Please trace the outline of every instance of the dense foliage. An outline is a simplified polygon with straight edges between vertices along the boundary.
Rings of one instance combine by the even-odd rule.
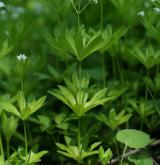
[[[92,165],[105,164],[134,165],[144,165],[160,164],[160,131],[160,104],[159,100],[160,94],[160,51],[159,47],[160,41],[160,0],[46,0],[28,0],[24,1],[18,0],[1,0],[0,3],[0,165],[25,165],[29,164],[34,165],[40,164],[45,165],[68,165],[77,164]]]

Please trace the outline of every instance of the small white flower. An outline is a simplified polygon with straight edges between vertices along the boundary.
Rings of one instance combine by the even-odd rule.
[[[6,5],[2,2],[0,2],[0,8],[6,7],[4,6]]]
[[[19,54],[17,57],[18,60],[21,61],[25,61],[28,57],[24,54]]]
[[[152,9],[154,10],[154,11],[158,13],[160,13],[160,8],[156,7]]]
[[[137,13],[138,16],[142,16],[142,18],[145,14],[144,11],[141,11]]]

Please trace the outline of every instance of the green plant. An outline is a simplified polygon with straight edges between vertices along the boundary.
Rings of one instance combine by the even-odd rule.
[[[131,54],[140,62],[147,68],[145,69],[149,69],[153,67],[158,64],[159,64],[160,60],[160,51],[156,51],[156,53],[152,45],[149,45],[145,51],[144,53],[140,48],[136,47],[132,50],[131,49]]]
[[[38,99],[39,100],[34,100],[30,102],[26,102],[26,100],[24,96],[24,93],[21,91],[19,91],[16,96],[16,100],[18,104],[18,108],[16,108],[16,106],[12,103],[9,101],[2,101],[0,104],[1,108],[10,113],[11,113],[17,117],[24,121],[28,119],[32,114],[38,110],[43,106],[46,99],[46,96],[44,96]]]
[[[117,164],[126,165],[134,164],[141,165],[160,164],[159,159],[160,151],[158,150],[159,142],[160,109],[159,105],[160,77],[159,73],[160,69],[160,52],[159,48],[160,40],[160,23],[159,19],[160,9],[160,0],[137,1],[133,0],[86,0],[32,0],[22,1],[18,0],[10,1],[5,1],[1,0],[0,3],[0,165],[24,165],[53,164],[68,165],[79,164],[83,165],[108,164]],[[150,144],[149,135],[154,140]],[[47,90],[49,92],[48,96],[44,96]],[[147,134],[139,130],[147,132]]]
[[[106,165],[112,157],[112,151],[109,149],[108,148],[105,152],[102,146],[101,145],[98,151],[99,151],[99,158],[102,164],[102,165]]]
[[[13,47],[13,46],[14,45],[10,46],[9,47],[8,40],[5,40],[3,43],[2,47],[0,51],[0,58],[4,57],[6,55],[12,51]]]
[[[11,116],[9,118],[5,112],[1,114],[2,122],[3,123],[1,123],[4,136],[5,136],[7,149],[7,157],[9,160],[10,154],[10,141],[12,137],[15,133],[18,125],[18,121],[15,117]]]
[[[149,135],[141,131],[133,129],[126,129],[118,131],[116,135],[116,139],[120,142],[125,144],[125,145],[122,156],[121,160],[121,164],[123,163],[124,155],[127,149],[127,147],[134,148],[143,148],[148,145],[151,141]]]
[[[51,94],[56,97],[63,102],[69,107],[72,109],[75,114],[79,117],[83,116],[86,112],[97,106],[109,101],[113,99],[115,97],[105,97],[105,96],[107,89],[105,88],[99,90],[93,95],[90,94],[91,90],[88,90],[89,86],[89,78],[83,76],[81,80],[78,79],[77,75],[73,75],[72,77],[72,81],[65,79],[66,87],[64,86],[60,86],[59,84],[59,90],[50,91]]]
[[[84,145],[77,146],[73,145],[73,141],[69,137],[65,137],[66,143],[67,145],[62,144],[60,143],[56,143],[57,147],[61,150],[58,150],[59,153],[75,160],[79,163],[80,163],[84,160],[83,159],[89,156],[94,155],[98,153],[98,152],[99,151],[94,149],[96,148],[102,143],[100,142],[96,142],[91,145],[88,147]]]
[[[125,110],[123,110],[118,114],[117,115],[115,109],[111,109],[109,112],[109,116],[108,117],[102,113],[101,113],[95,117],[97,118],[97,119],[105,124],[113,130],[115,129],[120,125],[128,121],[132,115],[130,114],[126,114],[125,116]]]

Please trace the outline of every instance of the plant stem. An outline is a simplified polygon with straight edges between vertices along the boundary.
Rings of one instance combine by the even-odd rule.
[[[145,95],[145,101],[144,99],[145,103],[144,108],[146,108],[147,104],[146,106],[147,102],[148,96],[148,82],[149,81],[146,81]],[[140,130],[143,130],[144,118],[142,115],[140,125]],[[147,80],[150,78],[149,77],[149,69],[147,69]]]
[[[148,97],[148,82],[147,80],[146,85],[145,96],[145,104],[146,104]],[[147,70],[147,78],[148,80],[150,72],[148,68]]]
[[[140,130],[143,130],[143,126],[144,120],[145,119],[141,118],[140,126]]]
[[[27,159],[28,151],[28,147],[27,134],[26,124],[24,120],[23,122],[24,129],[24,133],[25,147],[25,153]]]
[[[102,54],[102,59],[101,57],[102,61],[102,74],[103,84],[104,88],[106,86],[106,82],[105,77],[106,79],[105,70],[105,57],[103,52]]]
[[[117,131],[116,130],[118,129],[112,129],[113,143],[114,143],[117,156],[120,156],[118,147],[117,142],[115,136],[115,135]]]
[[[0,135],[0,150],[2,158],[3,164],[4,162],[5,159],[4,158],[4,153],[2,141],[1,134]]]
[[[79,76],[79,78],[80,82],[81,82],[82,74],[82,65],[80,60],[78,63]],[[80,84],[81,84],[81,83],[80,83]]]
[[[159,64],[157,64],[156,71],[156,76],[158,76],[159,72]]]
[[[77,15],[78,23],[78,31],[79,33],[80,25],[80,14],[81,4],[81,0],[79,0],[78,9]]]
[[[81,145],[80,147],[81,143],[81,129],[80,131],[81,127],[80,122],[80,117],[78,117],[78,140],[77,138],[78,142],[78,147],[79,151],[80,149]]]
[[[117,156],[121,155],[119,153],[119,151],[115,137],[114,136],[113,140],[115,147],[117,155]]]
[[[158,106],[158,104],[152,93],[150,89],[148,87],[148,90],[150,94],[150,95],[152,98],[155,104],[156,110],[159,116],[160,116],[160,110]]]
[[[121,83],[123,83],[123,73],[121,67],[120,61],[118,57],[116,57],[117,61],[117,64],[119,72]]]
[[[21,90],[23,93],[24,89],[24,85],[23,80],[23,75],[22,73],[20,82],[21,84]]]
[[[101,0],[100,3],[100,26],[102,32],[104,19],[103,14],[103,0]]]
[[[122,164],[124,159],[125,153],[127,149],[127,145],[125,143],[125,145],[122,155],[120,163]]]
[[[103,52],[102,54],[102,58],[101,56],[102,62],[102,74],[103,86],[105,87],[106,86],[105,75],[105,57]],[[104,23],[103,16],[103,0],[101,0],[100,3],[100,26],[101,32],[103,29],[103,21]]]
[[[78,12],[77,17],[77,21],[78,31],[79,33],[80,25],[80,14]]]
[[[10,140],[8,138],[6,141],[7,154],[7,158],[9,161],[10,153]]]
[[[114,77],[117,78],[116,67],[116,62],[114,57],[110,57],[112,58],[112,69]]]

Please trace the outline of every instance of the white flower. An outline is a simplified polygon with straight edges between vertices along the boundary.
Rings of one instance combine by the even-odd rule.
[[[0,2],[0,8],[6,7],[4,6],[6,5],[2,2]]]
[[[160,8],[156,7],[152,9],[154,10],[154,11],[158,13],[160,13]]]
[[[137,13],[138,16],[142,16],[142,18],[145,14],[144,11],[141,11]]]
[[[17,57],[18,60],[21,61],[25,61],[28,57],[24,54],[19,54]]]

